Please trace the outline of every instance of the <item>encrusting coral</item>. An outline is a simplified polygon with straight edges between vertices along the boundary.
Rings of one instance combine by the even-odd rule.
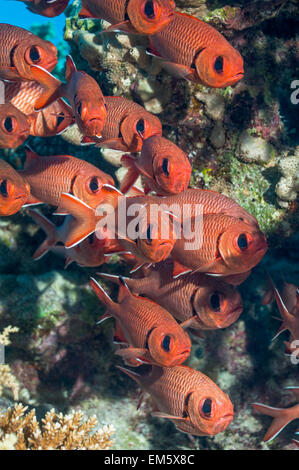
[[[0,396],[2,395],[4,387],[11,389],[13,394],[14,400],[18,400],[19,389],[19,385],[15,377],[14,377],[8,364],[0,364]],[[11,344],[9,337],[10,333],[14,333],[19,331],[19,327],[13,327],[9,324],[3,331],[0,335],[0,346],[7,346]]]
[[[93,416],[82,422],[83,415],[81,411],[74,411],[66,416],[61,413],[57,414],[54,409],[46,413],[41,425],[38,423],[34,409],[26,413],[28,407],[21,404],[16,404],[13,408],[9,408],[7,412],[0,416],[0,449],[29,450],[105,450],[111,447],[113,442],[111,438],[114,431],[113,425],[105,426],[95,432],[93,432],[98,423],[96,418]]]

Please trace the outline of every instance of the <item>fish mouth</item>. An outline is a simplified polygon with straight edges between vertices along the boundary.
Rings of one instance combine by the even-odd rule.
[[[46,70],[52,69],[57,65],[58,61],[58,59],[56,58],[48,62],[44,65],[44,68],[48,69]]]
[[[217,328],[224,328],[230,326],[241,314],[243,310],[243,305],[239,305],[230,312],[227,317],[224,323],[220,326]]]
[[[177,365],[183,363],[190,355],[190,349],[186,349],[181,353],[177,354],[173,361],[172,361],[170,365]]]
[[[228,426],[231,422],[233,418],[233,413],[229,413],[225,415],[218,420],[213,429],[213,433],[216,434],[217,434],[224,431]]]

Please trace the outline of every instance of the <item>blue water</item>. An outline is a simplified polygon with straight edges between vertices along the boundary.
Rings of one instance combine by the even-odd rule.
[[[61,40],[63,35],[63,30],[65,23],[65,16],[63,12],[59,17],[53,18],[47,18],[36,14],[29,11],[24,3],[20,1],[10,0],[0,0],[0,22],[8,23],[28,29],[33,25],[40,24],[44,24],[50,22],[54,25],[55,38],[51,39],[56,45]]]

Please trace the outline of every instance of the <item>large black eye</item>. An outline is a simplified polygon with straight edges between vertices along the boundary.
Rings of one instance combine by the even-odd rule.
[[[89,187],[92,192],[97,192],[99,188],[98,179],[97,177],[93,177],[90,182]]]
[[[217,73],[222,73],[223,71],[223,58],[224,57],[220,56],[218,57],[217,57],[214,64],[214,68]]]
[[[64,121],[64,116],[61,112],[59,116],[57,116],[56,124],[57,122],[57,127],[61,125],[60,124]]]
[[[169,176],[169,160],[166,158],[164,158],[162,162],[162,170],[166,176]]]
[[[144,12],[147,17],[151,19],[153,19],[155,18],[155,14],[153,1],[147,1],[144,8]]]
[[[211,296],[210,300],[210,304],[213,310],[216,311],[216,312],[221,310],[220,297],[218,293],[213,293]]]
[[[82,107],[82,106],[81,102],[80,102],[77,108],[77,112],[80,117],[81,117]]]
[[[171,337],[168,335],[166,335],[163,339],[162,344],[162,348],[165,350],[163,351],[169,352],[170,350]]]
[[[29,56],[32,62],[36,63],[37,62],[40,60],[40,54],[38,48],[36,46],[32,46],[30,49]]]
[[[208,398],[204,400],[201,410],[203,416],[209,418],[211,416],[212,406],[212,400],[209,398]]]
[[[246,250],[248,246],[248,244],[246,234],[242,234],[240,235],[239,236],[237,242],[238,245],[241,250]]]
[[[149,224],[147,230],[147,241],[150,243],[152,243],[152,236],[151,234],[152,230],[152,226],[153,225]]]
[[[11,133],[14,130],[13,121],[12,117],[7,117],[4,122],[4,126],[7,132]]]
[[[137,123],[136,125],[136,129],[138,133],[142,135],[144,132],[145,128],[144,123],[144,119],[140,119]]]
[[[3,197],[8,197],[7,184],[7,180],[3,180],[0,186],[0,192]]]
[[[96,233],[93,233],[89,235],[88,238],[89,244],[91,244],[91,246],[94,240],[95,234]]]

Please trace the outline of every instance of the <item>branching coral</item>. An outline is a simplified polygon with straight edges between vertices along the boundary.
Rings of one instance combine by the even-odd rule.
[[[13,445],[14,450],[105,450],[111,447],[112,443],[111,437],[114,431],[113,425],[105,426],[95,432],[93,432],[98,423],[96,417],[92,416],[83,422],[83,415],[81,411],[75,411],[67,415],[61,413],[57,414],[54,409],[46,413],[45,417],[40,425],[37,420],[34,409],[26,413],[28,407],[21,404],[16,404],[14,408],[10,408],[4,415],[0,416],[0,448],[8,447]]]
[[[17,400],[19,391],[19,385],[16,380],[12,373],[9,365],[5,364],[0,364],[0,396],[2,395],[4,387],[11,389],[13,394],[14,399]],[[18,332],[20,328],[16,327],[8,326],[4,330],[0,335],[0,346],[8,346],[11,342],[8,336],[12,333]]]

